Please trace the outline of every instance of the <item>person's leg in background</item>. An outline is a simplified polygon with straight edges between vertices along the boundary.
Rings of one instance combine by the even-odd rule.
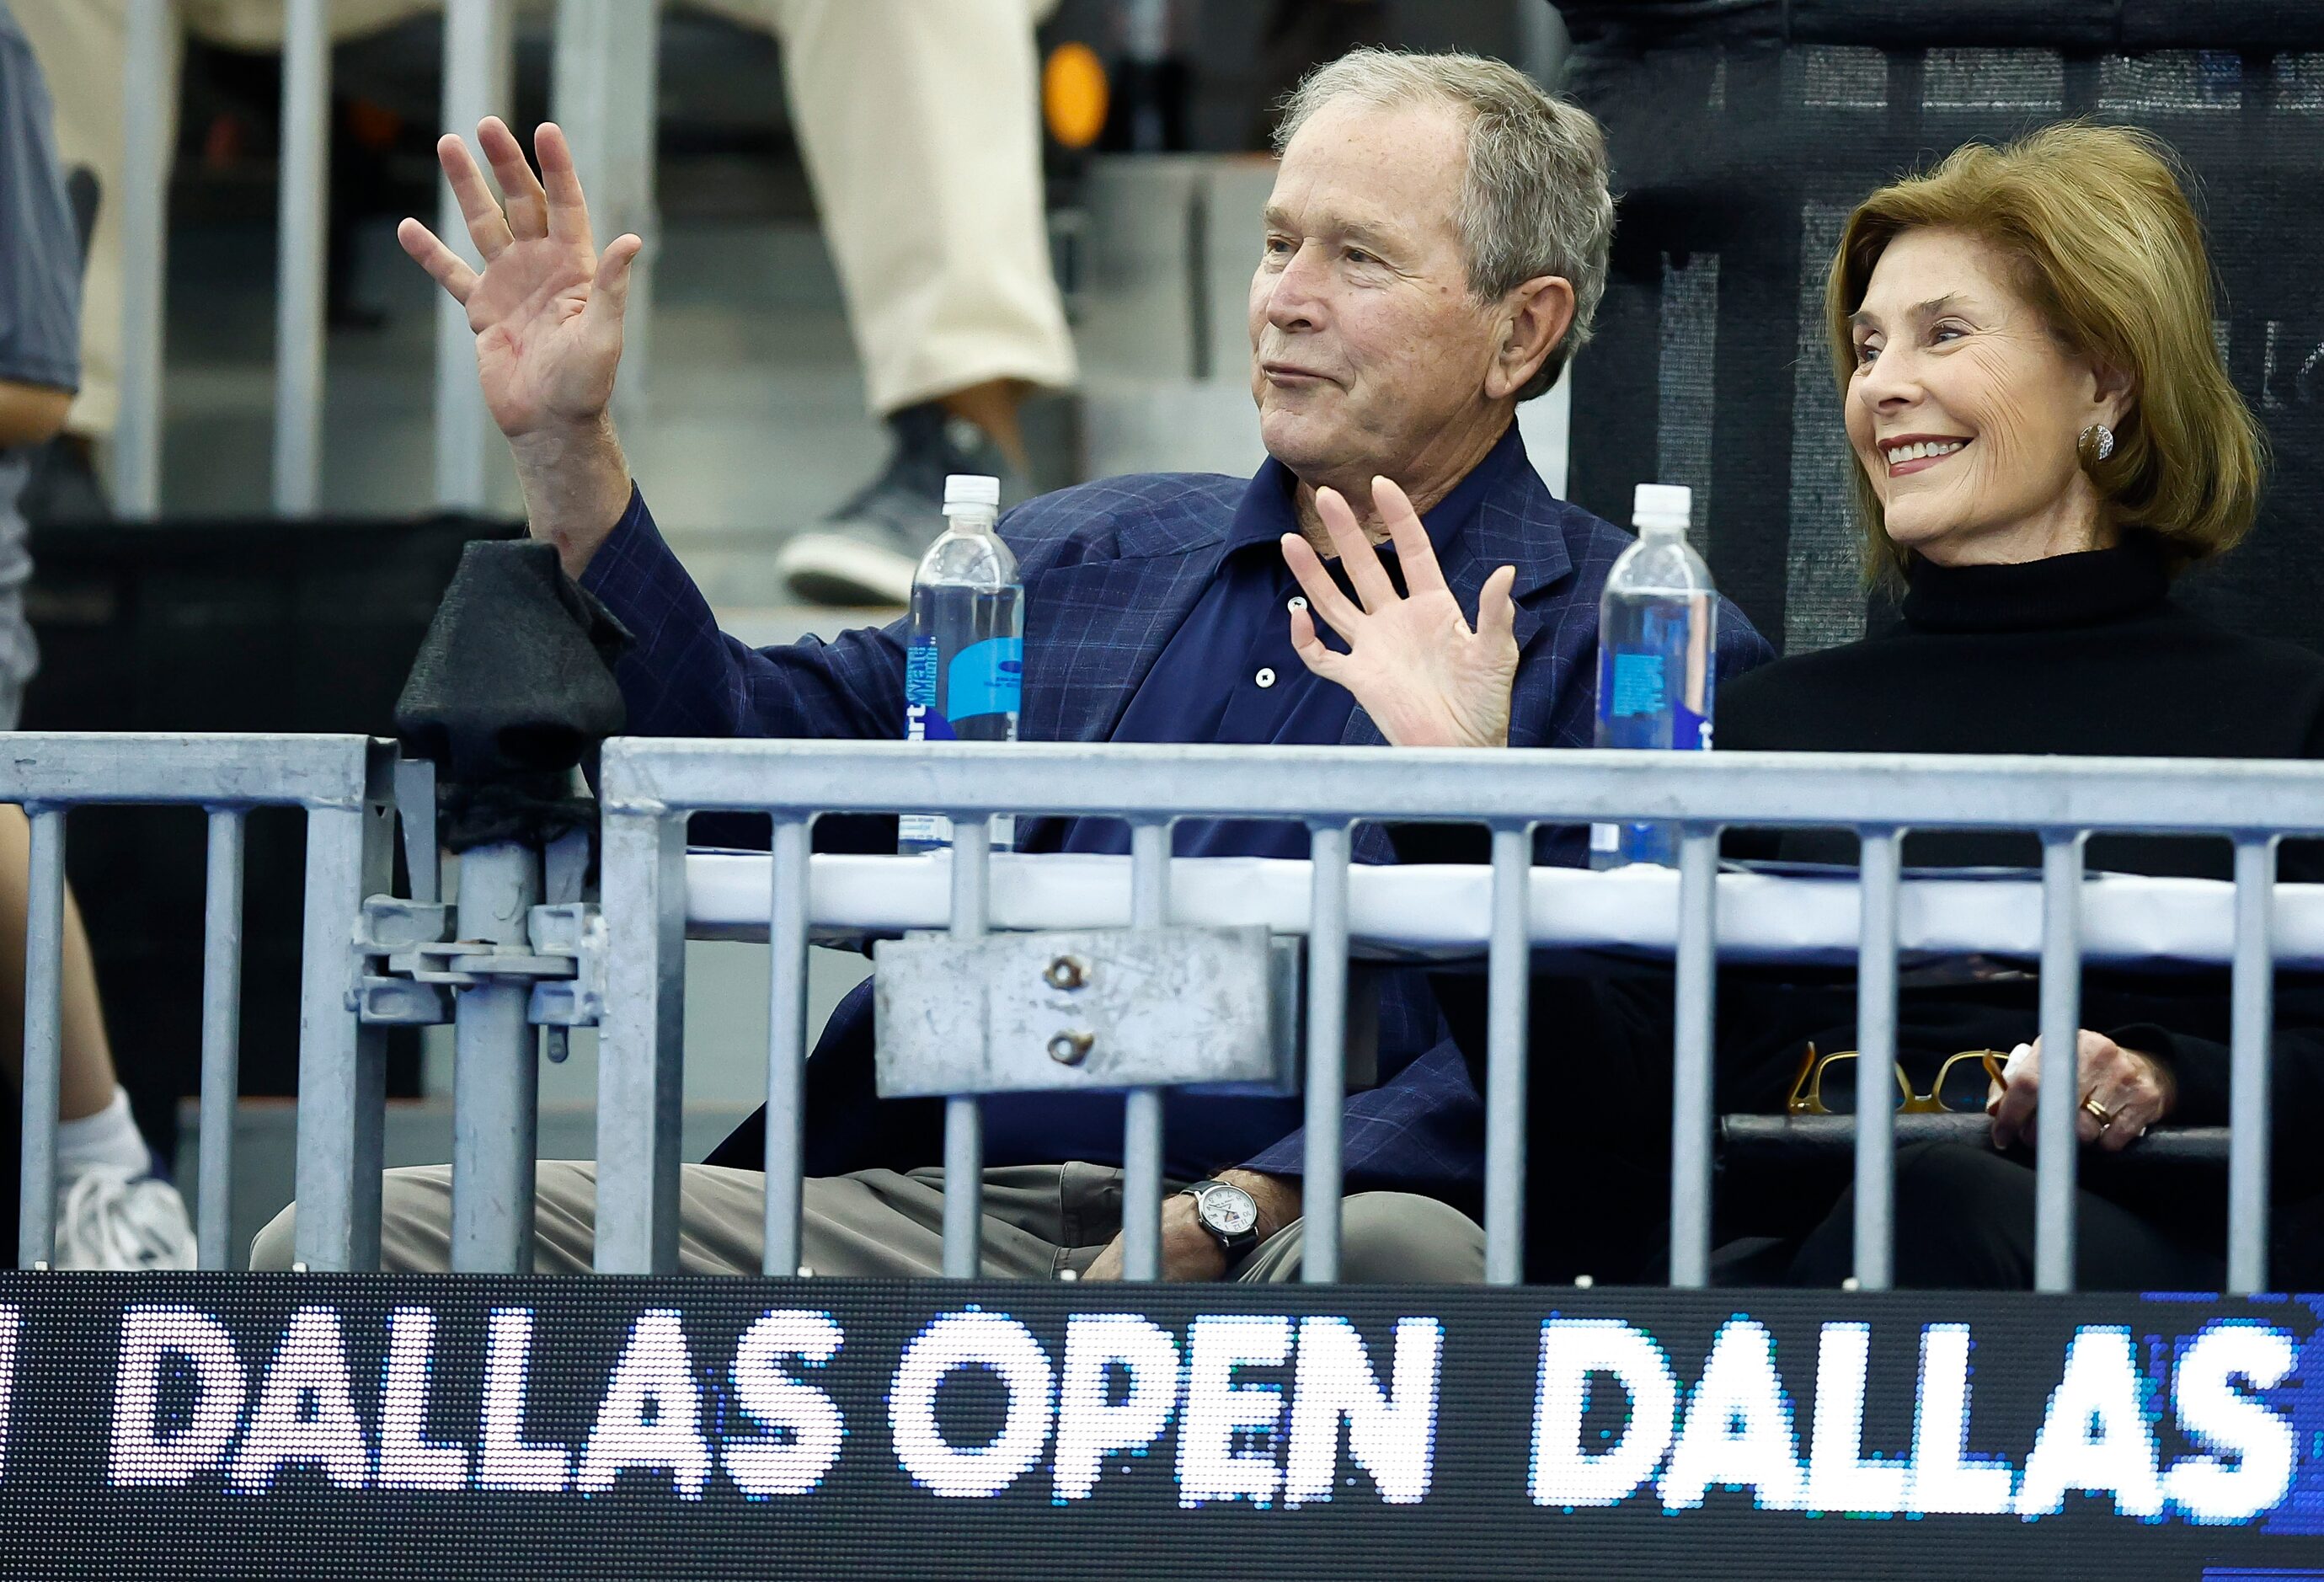
[[[93,959],[76,902],[67,891],[61,948],[60,1129],[58,1138],[57,1263],[65,1268],[191,1268],[196,1263],[193,1231],[182,1200],[169,1183],[154,1174],[154,1159],[131,1115],[127,1094],[118,1086],[102,1013]],[[21,1096],[31,826],[22,808],[0,804],[0,1070]],[[11,1167],[2,1192],[11,1211],[16,1207],[18,1175]],[[5,1226],[8,1249],[14,1254],[14,1212]]]
[[[890,423],[896,450],[883,474],[827,520],[787,542],[778,564],[798,597],[831,604],[903,603],[919,555],[939,529],[943,477],[949,472],[1001,472],[1021,480],[1028,467],[1018,407],[1032,390],[1069,388],[1078,371],[1050,261],[1044,207],[1035,31],[1056,0],[714,0],[721,13],[771,18],[780,42],[791,112],[860,351],[871,411]]]
[[[695,0],[696,4],[780,35],[792,111],[848,306],[873,413],[890,421],[897,449],[887,469],[826,522],[790,541],[783,569],[799,596],[838,604],[902,603],[918,555],[937,529],[943,476],[954,471],[1026,471],[1018,404],[1033,389],[1070,387],[1077,374],[1048,255],[1040,162],[1035,28],[1056,0]],[[118,413],[123,289],[119,199],[124,156],[122,65],[128,34],[128,0],[14,0],[13,7],[52,85],[62,162],[91,168],[102,189],[83,297],[83,381],[67,430],[84,451],[109,437]],[[280,0],[180,0],[189,30],[243,49],[280,44]],[[331,12],[334,37],[351,37],[440,5],[441,0],[339,0]],[[181,42],[173,31],[164,97],[174,122]]]
[[[11,0],[11,10],[28,39],[51,88],[59,159],[67,171],[85,167],[96,176],[99,190],[96,224],[84,272],[81,312],[81,380],[67,424],[67,436],[84,454],[109,438],[118,416],[124,295],[121,195],[125,156],[124,71],[129,35],[128,0]],[[164,112],[174,127],[181,37],[173,28],[165,75]]]
[[[51,88],[59,158],[65,169],[88,168],[98,181],[98,206],[83,275],[80,385],[69,416],[65,439],[85,465],[112,434],[119,413],[124,282],[121,210],[125,150],[124,69],[130,29],[128,0],[10,0],[10,8],[29,41]],[[185,31],[234,48],[280,48],[283,26],[281,0],[179,0],[176,10],[184,29],[171,28],[165,60],[162,97],[165,145],[174,145]],[[374,32],[425,11],[440,10],[442,0],[335,0],[330,9],[331,34],[340,40]]]

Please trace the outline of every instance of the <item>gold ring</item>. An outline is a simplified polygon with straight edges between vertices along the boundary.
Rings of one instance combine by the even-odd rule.
[[[2110,1127],[2116,1118],[2114,1113],[2097,1102],[2094,1096],[2085,1096],[2080,1107],[2097,1120],[2102,1132]]]

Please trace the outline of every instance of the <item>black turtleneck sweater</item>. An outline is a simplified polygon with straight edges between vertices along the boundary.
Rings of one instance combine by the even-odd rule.
[[[2152,541],[2135,535],[2119,547],[2016,566],[1914,567],[1897,628],[1839,648],[1781,661],[1724,685],[1717,703],[1719,747],[1741,750],[2289,758],[2324,756],[2324,656],[2226,632],[2170,601],[2166,561]],[[1536,978],[1531,1090],[1536,1275],[1619,1267],[1616,1244],[1659,1223],[1666,1195],[1671,1032],[1669,970],[1615,966],[1597,974]],[[1814,967],[1723,968],[1718,993],[1720,1109],[1780,1113],[1806,1042],[1829,1051],[1856,1044],[1854,974]],[[2091,967],[2084,972],[2082,1023],[2170,1062],[2180,1084],[2176,1123],[2217,1125],[2227,1121],[2228,1006],[2225,973],[2151,974]],[[2031,1041],[2038,1030],[2038,982],[2023,973],[1907,986],[1899,996],[1899,1047],[1905,1067],[1923,1083],[1947,1052]],[[2324,1153],[2311,1141],[2324,1115],[2324,988],[2279,974],[2274,1092],[2278,1194],[2307,1198],[2324,1189]],[[2092,870],[2226,877],[2233,865],[2226,840],[2099,836],[2087,848]],[[1938,832],[1908,837],[1906,862],[1918,865],[2039,864],[2035,836]],[[1853,864],[1858,842],[1852,831],[1803,829],[1731,837],[1736,855]],[[1484,1052],[1482,979],[1446,975],[1436,979],[1440,1001],[1481,1085]],[[2164,1207],[2194,1237],[2219,1238],[2224,1218],[2211,1204]],[[2279,870],[2287,880],[2324,877],[2314,847],[2285,848]],[[1637,1213],[1576,1223],[1573,1202],[1627,1201]]]
[[[2223,630],[2171,601],[2164,559],[2150,539],[2135,534],[2121,546],[2018,565],[1943,567],[1916,560],[1896,629],[1853,643],[1778,661],[1724,685],[1718,699],[1718,745],[1737,750],[2282,758],[2324,757],[2324,658],[2305,649],[2243,636]],[[2233,868],[2227,842],[2094,837],[2087,858],[2093,870],[2226,877]],[[1908,839],[1907,863],[2038,865],[2039,843],[2030,835],[1942,834]],[[1791,859],[1854,862],[1855,837],[1839,832],[1791,832],[1776,837],[1775,852]],[[2292,853],[2284,875],[2308,864]]]

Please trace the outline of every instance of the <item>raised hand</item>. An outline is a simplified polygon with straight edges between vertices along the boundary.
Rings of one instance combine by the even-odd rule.
[[[1421,520],[1400,486],[1384,477],[1373,479],[1373,503],[1396,547],[1406,589],[1401,597],[1346,500],[1329,487],[1316,491],[1317,509],[1360,604],[1345,597],[1306,540],[1291,533],[1282,539],[1283,554],[1308,599],[1309,609],[1292,612],[1291,636],[1295,649],[1310,671],[1346,687],[1392,745],[1409,746],[1506,746],[1518,652],[1514,635],[1513,567],[1500,567],[1485,582],[1473,630],[1447,586]],[[1312,609],[1350,646],[1344,655],[1326,646],[1316,634]]]
[[[536,178],[514,134],[496,116],[480,124],[477,139],[506,202],[495,199],[465,142],[448,133],[438,144],[438,157],[485,267],[476,272],[417,218],[402,220],[397,237],[407,252],[464,307],[476,338],[480,383],[493,420],[512,442],[561,428],[577,429],[601,421],[609,404],[622,341],[622,318],[631,264],[643,245],[634,234],[618,237],[599,255],[592,240],[586,200],[565,136],[555,125],[542,125],[535,140],[541,174]]]
[[[567,572],[577,578],[624,515],[632,486],[608,412],[621,351],[630,265],[643,245],[635,235],[620,236],[599,255],[592,241],[586,201],[563,133],[545,124],[535,139],[541,175],[536,179],[514,134],[496,117],[479,125],[478,140],[507,203],[495,200],[465,142],[448,134],[438,144],[438,157],[485,268],[475,271],[415,217],[402,220],[397,237],[407,252],[465,308],[476,344],[480,384],[491,415],[511,444],[533,535],[556,546]]]

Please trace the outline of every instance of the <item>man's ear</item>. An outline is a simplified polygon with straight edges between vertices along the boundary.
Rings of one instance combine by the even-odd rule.
[[[1525,387],[1563,339],[1575,316],[1575,294],[1571,282],[1561,276],[1540,276],[1522,283],[1502,300],[1501,337],[1487,380],[1486,394],[1493,400],[1513,395]]]

